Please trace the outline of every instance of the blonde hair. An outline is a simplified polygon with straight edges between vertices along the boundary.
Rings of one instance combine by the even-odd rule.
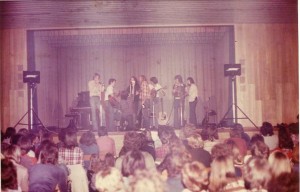
[[[121,173],[117,168],[113,167],[106,167],[98,172],[95,177],[95,183],[96,189],[100,191],[101,192],[125,192],[125,187],[123,182],[123,178]]]
[[[232,156],[217,156],[213,161],[211,165],[211,169],[209,181],[210,181],[209,188],[210,191],[220,191],[228,182],[232,181],[233,178],[235,178],[235,170]]]
[[[190,147],[195,148],[202,148],[204,147],[204,143],[201,137],[202,136],[198,134],[195,134],[191,135],[191,136],[187,138],[188,144]]]
[[[152,192],[165,192],[166,190],[165,182],[163,180],[161,176],[157,171],[153,170],[139,170],[135,172],[134,176],[130,178],[130,184],[129,182],[130,190],[132,192],[139,192],[143,191]]]
[[[275,151],[271,153],[268,159],[268,161],[271,167],[271,171],[272,177],[276,178],[277,177],[281,174],[284,173],[291,173],[291,164],[287,156],[283,153],[279,151]]]
[[[187,189],[194,192],[199,192],[204,189],[207,184],[208,186],[208,170],[202,163],[195,161],[191,163],[186,163],[183,168],[181,172],[182,178],[182,182]]]

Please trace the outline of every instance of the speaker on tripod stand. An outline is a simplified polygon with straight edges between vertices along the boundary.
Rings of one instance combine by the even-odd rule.
[[[37,84],[40,83],[40,71],[23,71],[23,83],[27,83],[28,85],[28,109],[27,111],[16,124],[14,127],[15,129],[17,125],[28,125],[28,130],[31,130],[36,126],[40,125],[45,128],[45,127],[40,119],[36,113],[33,106],[33,100],[34,92],[36,89]],[[28,123],[21,123],[21,122],[27,114],[28,116]],[[35,117],[36,119],[38,122],[35,121]]]

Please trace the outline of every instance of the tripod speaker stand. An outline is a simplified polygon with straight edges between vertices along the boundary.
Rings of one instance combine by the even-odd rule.
[[[32,130],[34,126],[42,125],[42,127],[46,128],[34,110],[33,103],[33,99],[34,91],[36,87],[36,84],[40,82],[40,72],[38,71],[23,71],[23,81],[24,83],[28,83],[28,110],[16,124],[14,127],[15,129],[17,125],[28,125],[28,130]],[[27,114],[28,116],[28,124],[22,123],[21,122]],[[34,118],[35,118],[39,121],[36,123],[34,123]]]
[[[221,120],[219,124],[219,126],[223,124],[227,121],[225,120],[234,120],[234,123],[238,124],[238,119],[247,119],[257,128],[258,128],[252,120],[247,116],[245,112],[243,112],[241,108],[237,105],[237,99],[236,80],[236,76],[240,76],[241,74],[241,64],[225,64],[224,67],[224,74],[225,76],[229,76],[231,79],[232,88],[233,88],[232,92],[233,98],[233,102],[229,107],[223,118]],[[226,116],[230,113],[229,112],[233,111],[234,109],[233,117],[228,117]],[[245,117],[238,117],[238,109],[244,116]]]

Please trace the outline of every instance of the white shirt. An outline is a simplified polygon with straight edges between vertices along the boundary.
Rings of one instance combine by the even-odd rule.
[[[188,91],[188,96],[189,94],[188,100],[189,102],[193,102],[194,101],[197,96],[198,98],[198,90],[196,85],[195,84],[191,84]]]
[[[104,99],[105,101],[109,100],[109,95],[113,96],[113,86],[112,85],[108,85],[105,93],[105,98]]]
[[[88,86],[89,92],[90,97],[95,96],[100,96],[102,91],[103,91],[103,85],[102,87],[100,83],[97,83],[93,80],[92,80],[88,82]]]

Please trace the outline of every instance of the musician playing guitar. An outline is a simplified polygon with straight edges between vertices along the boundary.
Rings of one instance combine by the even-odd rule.
[[[109,82],[109,84],[106,89],[105,94],[105,102],[106,122],[106,126],[107,130],[114,131],[115,131],[114,116],[115,110],[114,101],[117,105],[115,97],[116,95],[114,91],[114,88],[116,83],[116,79],[110,78],[108,84]]]
[[[181,75],[176,75],[174,79],[173,91],[172,91],[174,98],[174,122],[173,126],[176,128],[179,128],[184,126],[184,104],[184,100],[186,95],[185,90],[185,85],[183,84],[183,80]]]
[[[159,123],[158,122],[158,121],[162,122],[163,120],[167,120],[167,116],[165,112],[163,110],[163,102],[162,97],[166,95],[165,94],[164,89],[166,89],[166,87],[162,87],[158,82],[158,80],[156,77],[152,77],[150,78],[150,82],[149,86],[151,91],[150,93],[151,97],[152,121],[152,126],[157,128]],[[161,109],[159,108],[161,107]],[[161,106],[160,105],[161,103]]]

